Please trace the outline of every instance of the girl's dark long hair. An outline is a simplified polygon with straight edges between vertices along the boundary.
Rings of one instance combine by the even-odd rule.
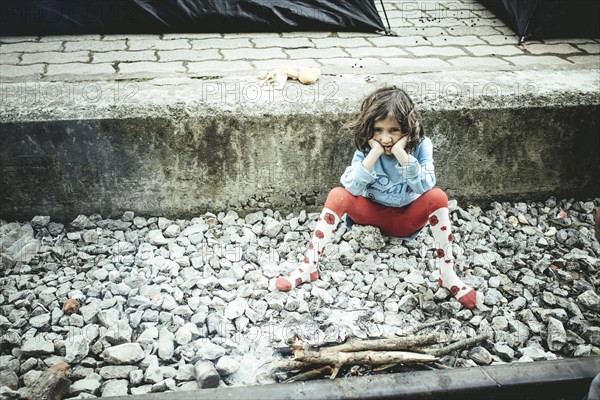
[[[408,141],[406,149],[407,153],[412,153],[425,135],[421,115],[415,108],[413,102],[407,94],[401,89],[396,86],[387,86],[376,90],[372,93],[363,101],[359,111],[351,120],[341,128],[351,134],[354,146],[360,151],[365,152],[369,141],[374,135],[374,129],[375,121],[387,118],[391,114],[399,123],[403,135],[408,135]]]

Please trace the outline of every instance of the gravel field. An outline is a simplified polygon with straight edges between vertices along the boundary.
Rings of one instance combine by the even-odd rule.
[[[66,375],[72,382],[67,397],[76,398],[199,389],[199,381],[208,386],[234,386],[276,382],[265,364],[281,357],[272,351],[296,337],[314,345],[344,341],[347,337],[374,338],[408,335],[425,322],[445,321],[422,332],[443,331],[456,340],[488,332],[490,338],[481,345],[443,357],[440,362],[450,368],[600,355],[600,246],[594,237],[593,212],[600,199],[586,202],[551,198],[543,202],[493,203],[484,209],[474,206],[462,208],[450,201],[459,277],[478,291],[478,306],[472,310],[464,309],[445,288],[439,288],[433,262],[433,240],[426,227],[413,242],[382,236],[376,227],[355,225],[349,232],[343,222],[320,260],[320,279],[286,293],[273,290],[275,277],[292,269],[303,256],[319,214],[303,211],[286,215],[268,209],[241,217],[235,212],[208,213],[189,220],[171,220],[161,217],[146,218],[127,211],[120,219],[104,219],[99,215],[81,215],[66,226],[39,215],[28,222],[0,222],[0,332],[0,391],[5,398],[26,394],[48,367],[65,360],[69,365]]]

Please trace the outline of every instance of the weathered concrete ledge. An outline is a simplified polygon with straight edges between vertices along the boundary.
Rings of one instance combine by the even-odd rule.
[[[177,398],[181,400],[212,399],[291,399],[329,399],[428,399],[511,399],[549,400],[569,398],[578,399],[583,398],[589,390],[591,381],[596,375],[600,366],[600,357],[586,357],[586,358],[506,364],[478,367],[431,371],[422,371],[320,380],[292,383],[209,389],[177,393]],[[112,397],[106,398],[112,400],[162,400],[170,398],[171,393],[153,393],[151,394]]]
[[[107,218],[131,209],[138,214],[188,217],[207,211],[233,209],[243,213],[267,207],[283,210],[320,208],[329,190],[339,184],[339,177],[349,163],[353,150],[349,139],[338,131],[366,94],[385,83],[398,84],[410,93],[424,113],[426,132],[433,142],[438,183],[451,197],[471,202],[546,198],[550,195],[579,198],[596,197],[600,178],[600,139],[599,134],[600,86],[597,69],[502,72],[433,73],[408,75],[378,75],[375,83],[367,83],[362,75],[324,76],[315,86],[288,84],[281,92],[260,87],[254,77],[197,79],[180,78],[143,81],[6,83],[2,85],[0,125],[0,218],[24,220],[43,213],[57,220],[69,220],[80,214],[100,213]]]

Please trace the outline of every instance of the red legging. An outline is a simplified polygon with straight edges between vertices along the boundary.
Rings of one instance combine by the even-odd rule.
[[[444,191],[436,187],[426,192],[407,206],[401,207],[391,207],[380,204],[361,196],[355,196],[342,187],[336,187],[329,192],[324,206],[335,212],[341,218],[346,212],[353,221],[360,225],[371,225],[379,227],[382,233],[387,236],[407,237],[425,226],[430,215],[439,208],[448,207],[448,198]]]

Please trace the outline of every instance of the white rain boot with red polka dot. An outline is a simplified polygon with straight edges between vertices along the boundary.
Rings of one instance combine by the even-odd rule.
[[[429,216],[429,223],[436,246],[436,264],[439,270],[440,277],[438,282],[440,286],[447,288],[456,299],[467,308],[472,309],[476,304],[476,292],[469,286],[463,283],[454,270],[454,257],[452,251],[452,247],[453,237],[451,231],[450,216],[448,208],[440,208]]]
[[[285,276],[277,278],[275,285],[278,290],[283,291],[288,291],[305,282],[317,280],[319,275],[318,268],[318,260],[326,244],[333,238],[335,231],[340,219],[336,213],[328,208],[324,208],[317,221],[316,227],[311,240],[308,244],[308,249],[299,267]]]

